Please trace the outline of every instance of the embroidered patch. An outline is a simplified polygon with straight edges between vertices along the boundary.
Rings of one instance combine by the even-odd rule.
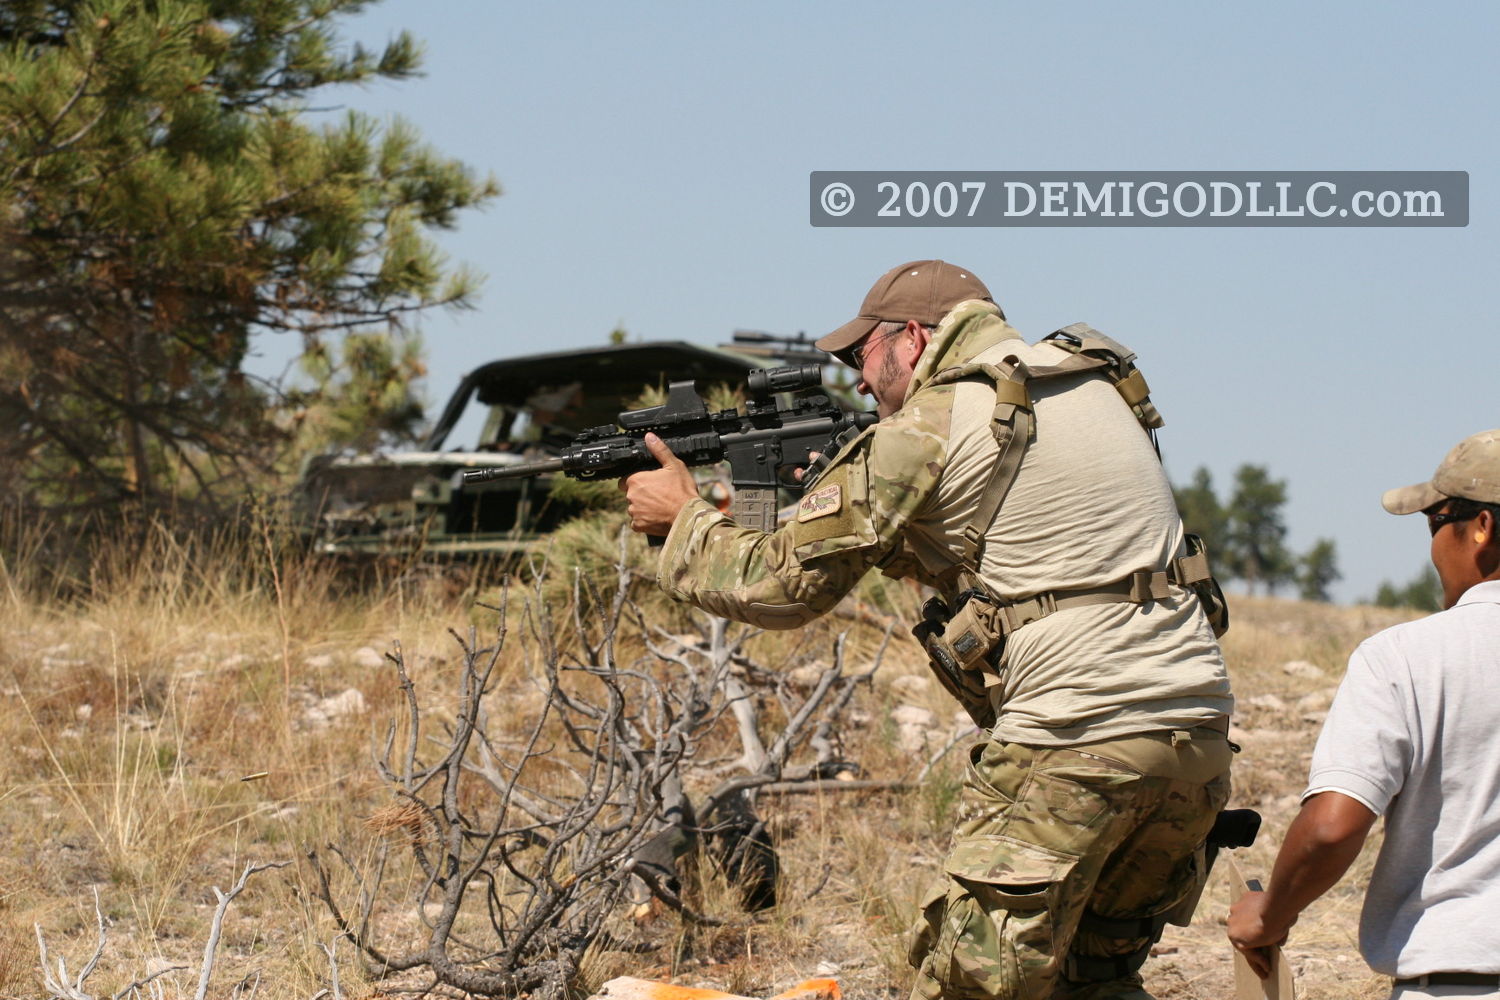
[[[797,515],[797,522],[805,522],[837,512],[842,508],[842,485],[836,483],[822,488],[804,497],[799,504]]]

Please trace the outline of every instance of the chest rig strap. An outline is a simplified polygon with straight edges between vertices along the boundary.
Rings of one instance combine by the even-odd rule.
[[[971,363],[944,370],[934,377],[933,384],[946,384],[979,376],[992,383],[995,391],[995,402],[990,423],[990,430],[999,448],[999,454],[971,519],[963,530],[959,567],[970,580],[963,589],[985,589],[978,579],[985,530],[993,520],[1016,477],[1033,427],[1033,408],[1026,384],[1032,376],[1031,369],[1014,356],[1008,356],[1000,365]]]

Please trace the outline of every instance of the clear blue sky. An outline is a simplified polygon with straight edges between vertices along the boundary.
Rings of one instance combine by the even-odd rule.
[[[1223,495],[1240,463],[1261,463],[1289,483],[1290,544],[1301,551],[1319,537],[1335,538],[1345,576],[1340,599],[1369,596],[1383,577],[1406,582],[1428,559],[1424,524],[1383,514],[1380,491],[1426,479],[1452,443],[1500,422],[1492,303],[1497,253],[1497,122],[1499,5],[1472,2],[1421,9],[1403,4],[808,3],[506,4],[388,0],[345,22],[345,37],[377,45],[404,27],[426,43],[425,78],[339,93],[349,108],[410,119],[436,148],[498,178],[506,193],[439,239],[446,252],[489,276],[475,311],[425,319],[434,409],[469,368],[505,355],[600,344],[617,323],[637,338],[723,343],[735,327],[820,334],[850,318],[873,278],[900,261],[938,255],[976,271],[1028,338],[1083,319],[1137,349],[1165,419],[1164,454],[1175,482],[1206,465]],[[1471,224],[1462,229],[815,229],[808,224],[808,173],[851,170],[1468,170]],[[279,369],[292,345],[264,337],[260,370]]]

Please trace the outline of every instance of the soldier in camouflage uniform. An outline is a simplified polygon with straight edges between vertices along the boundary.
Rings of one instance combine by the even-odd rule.
[[[1018,469],[987,524],[973,525],[1002,463],[994,366],[1058,371],[1068,352],[1021,340],[979,279],[943,261],[918,261],[894,269],[876,282],[856,319],[818,342],[860,372],[859,390],[874,395],[881,420],[842,450],[806,491],[795,517],[771,534],[741,528],[697,495],[690,474],[658,440],[647,439],[664,466],[623,482],[635,530],[666,535],[658,581],[673,596],[721,616],[769,628],[795,628],[828,611],[873,567],[930,584],[955,607],[965,565],[977,566],[975,587],[1010,616],[1005,640],[985,655],[979,693],[995,723],[971,754],[955,840],[923,908],[910,957],[919,973],[912,998],[1148,998],[1137,972],[1166,919],[1186,920],[1203,873],[1202,844],[1229,791],[1227,717],[1232,704],[1222,657],[1197,591],[1177,584],[1169,571],[1184,555],[1184,533],[1152,443],[1111,379],[1089,372],[1029,384],[1032,425]]]

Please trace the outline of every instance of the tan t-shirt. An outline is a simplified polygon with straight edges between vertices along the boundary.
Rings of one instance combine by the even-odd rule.
[[[1163,569],[1180,549],[1183,531],[1168,482],[1150,440],[1109,381],[1097,374],[1032,381],[1028,387],[1034,403],[1035,431],[1013,484],[986,535],[980,576],[1002,599],[1019,600],[1044,592],[1094,587],[1116,582],[1134,571]],[[1172,598],[1140,604],[1105,604],[1062,610],[1010,635],[999,694],[1002,710],[995,734],[1003,740],[1030,743],[1074,743],[1146,730],[1187,726],[1229,713],[1232,706],[1226,670],[1216,639],[1192,592],[1174,588]],[[906,530],[906,546],[934,576],[957,561],[962,530],[970,523],[999,451],[989,426],[995,398],[991,383],[977,379],[956,384],[946,466],[929,506]],[[1010,339],[979,354],[975,361],[994,362],[1012,355],[1033,366],[1055,365],[1069,356],[1059,348]]]

